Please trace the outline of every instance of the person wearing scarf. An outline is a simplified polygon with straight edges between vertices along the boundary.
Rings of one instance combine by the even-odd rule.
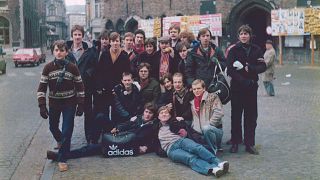
[[[212,36],[210,30],[207,28],[203,28],[199,30],[198,37],[199,42],[200,40],[200,46],[194,47],[188,54],[185,66],[185,71],[187,86],[191,87],[192,82],[196,79],[202,79],[205,83],[206,87],[208,87],[212,81],[215,72],[215,68],[217,64],[216,60],[218,60],[223,70],[225,66],[225,58],[223,52],[215,45],[211,42]],[[216,73],[219,73],[219,67]]]
[[[192,90],[194,95],[194,99],[190,101],[191,105],[191,108],[193,119],[191,126],[192,130],[192,135],[197,134],[203,139],[204,139],[205,143],[212,152],[216,154],[218,150],[222,150],[221,147],[221,143],[223,134],[222,125],[222,118],[224,114],[222,107],[222,104],[218,96],[214,93],[208,93],[205,89],[205,85],[203,80],[197,79],[192,83]],[[195,139],[199,139],[197,136]]]
[[[193,93],[191,92],[186,88],[184,86],[183,74],[179,73],[175,73],[173,76],[173,86],[174,90],[173,95],[173,107],[172,114],[179,120],[184,120],[189,126],[191,123],[192,119],[192,115],[191,111],[190,102],[193,98]]]
[[[150,77],[149,76],[151,68],[150,64],[146,63],[141,63],[139,66],[138,70],[139,74],[139,84],[141,88],[141,95],[143,98],[143,104],[150,102],[154,104],[156,103],[160,94],[160,86],[158,82],[154,78]]]
[[[178,61],[173,58],[174,49],[170,47],[170,38],[165,36],[160,38],[159,39],[159,50],[155,53],[155,57],[151,64],[152,70],[153,68],[152,74],[151,76],[155,78],[155,79],[159,81],[165,74],[169,73],[173,74],[178,71],[177,70],[178,63],[176,62]]]

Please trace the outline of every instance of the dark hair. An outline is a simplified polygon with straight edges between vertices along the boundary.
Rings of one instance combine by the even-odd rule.
[[[243,32],[247,32],[251,37],[252,33],[252,29],[249,25],[245,24],[247,25],[243,25],[239,27],[238,32],[238,36],[243,30]]]
[[[74,25],[71,30],[71,37],[73,37],[73,32],[77,30],[81,31],[82,35],[83,38],[84,36],[84,27],[79,25]]]
[[[157,43],[155,39],[153,38],[147,38],[145,41],[144,46],[147,47],[145,46],[149,44],[153,46],[155,52],[157,49]]]
[[[141,29],[137,29],[134,33],[135,37],[137,34],[142,34],[145,40],[145,32]]]
[[[103,39],[108,39],[109,41],[109,36],[110,32],[108,30],[104,30],[100,33],[99,37],[100,41],[103,37]]]
[[[122,80],[124,76],[131,76],[132,79],[133,77],[132,73],[128,72],[123,72],[122,75]]]
[[[210,36],[210,40],[212,38],[212,34],[210,30],[207,28],[201,28],[198,33],[197,39],[199,40],[201,35],[206,34],[204,33],[209,32]]]
[[[180,42],[178,42],[176,46],[177,47],[175,47],[178,52],[181,52],[184,47],[186,47],[186,49],[189,49],[190,47],[190,43],[182,41]]]
[[[120,34],[116,32],[112,32],[109,37],[111,41],[114,41],[118,38],[120,38],[121,41],[121,39]]]
[[[151,69],[151,65],[148,63],[143,62],[139,65],[138,70],[139,72],[142,68],[146,67],[148,70],[150,74]]]
[[[68,46],[64,40],[57,40],[52,44],[52,48],[51,51],[53,52],[55,47],[58,46],[56,47],[60,50],[65,49],[63,50],[68,51]]]
[[[146,103],[144,106],[144,109],[147,109],[153,113],[153,117],[155,117],[157,112],[157,110],[156,106],[152,103],[148,102],[150,103]]]
[[[163,75],[160,79],[160,84],[164,85],[166,79],[167,79],[172,82],[173,82],[172,75],[169,73],[167,73]]]

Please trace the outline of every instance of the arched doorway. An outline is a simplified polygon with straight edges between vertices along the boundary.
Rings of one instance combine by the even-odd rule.
[[[10,34],[9,27],[10,25],[8,20],[4,17],[0,16],[0,45],[9,45],[10,43],[10,36],[9,32]]]
[[[105,29],[109,30],[110,32],[114,31],[114,26],[112,21],[111,20],[107,20],[106,24],[105,25]]]
[[[132,33],[136,30],[138,29],[138,21],[132,17],[127,21],[127,22],[125,26],[126,32],[132,32]]]
[[[247,24],[251,27],[253,31],[252,42],[258,45],[263,49],[266,40],[271,38],[266,32],[266,27],[271,26],[271,22],[270,13],[273,8],[271,4],[265,1],[257,0],[248,0],[242,1],[240,3],[233,7],[232,11],[230,12],[228,25],[227,32],[228,37],[230,37],[229,41],[233,43],[237,41],[237,30],[242,24]]]
[[[116,24],[116,31],[120,33],[122,36],[125,32],[124,27],[124,23],[125,23],[122,19],[118,19],[117,23]]]

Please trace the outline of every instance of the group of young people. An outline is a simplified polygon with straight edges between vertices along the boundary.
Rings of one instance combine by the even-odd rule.
[[[167,156],[174,161],[187,165],[197,172],[208,175],[212,174],[218,177],[228,172],[229,166],[229,161],[222,161],[216,156],[218,151],[223,151],[221,144],[223,135],[222,120],[224,114],[222,104],[217,94],[209,93],[206,89],[212,81],[217,60],[225,68],[232,79],[231,84],[232,95],[231,102],[232,139],[228,142],[232,144],[230,152],[234,153],[238,151],[238,146],[242,141],[241,119],[244,111],[244,143],[246,147],[246,151],[252,154],[259,154],[254,147],[255,130],[257,117],[257,88],[258,74],[264,71],[266,67],[261,49],[249,41],[253,31],[245,24],[238,29],[239,41],[229,52],[227,59],[219,48],[211,41],[213,37],[208,27],[200,30],[196,39],[190,31],[180,32],[180,26],[172,25],[169,29],[169,37],[164,36],[158,39],[159,47],[155,38],[146,39],[144,31],[139,29],[134,33],[128,32],[124,34],[122,42],[120,34],[116,32],[102,32],[98,41],[92,44],[83,41],[84,29],[76,24],[71,31],[72,41],[65,42],[61,40],[56,41],[52,47],[55,59],[44,66],[37,94],[41,116],[46,119],[49,117],[50,130],[57,143],[58,152],[48,151],[46,157],[58,161],[59,171],[65,171],[69,168],[66,163],[67,159],[101,154],[100,136],[105,133],[116,133],[129,130],[135,132],[136,136],[133,143],[139,153],[155,152],[161,156]],[[80,116],[84,113],[87,146],[70,151],[70,144],[73,128],[75,115]],[[49,111],[46,105],[46,96],[47,88],[49,88]],[[59,121],[61,112],[63,117],[62,131],[59,130]],[[239,63],[244,67],[237,67]]]

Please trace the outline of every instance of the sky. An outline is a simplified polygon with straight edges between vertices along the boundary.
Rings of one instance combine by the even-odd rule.
[[[84,5],[85,4],[85,0],[65,0],[65,2],[67,6],[72,5]]]

